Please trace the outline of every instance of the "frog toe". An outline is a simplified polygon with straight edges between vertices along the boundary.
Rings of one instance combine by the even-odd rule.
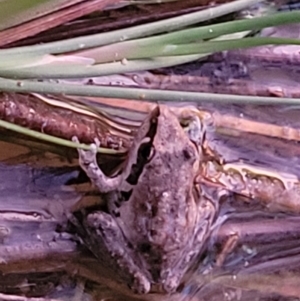
[[[132,283],[131,288],[135,293],[142,294],[147,294],[150,290],[151,286],[150,282],[146,276],[139,272],[136,272],[134,276],[133,285]]]

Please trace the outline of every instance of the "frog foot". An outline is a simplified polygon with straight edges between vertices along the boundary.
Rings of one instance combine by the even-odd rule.
[[[79,163],[80,165],[92,182],[98,188],[101,193],[106,193],[111,192],[115,190],[119,187],[122,180],[122,176],[119,176],[112,178],[107,177],[102,171],[98,165],[96,156],[98,147],[100,146],[100,141],[97,139],[95,139],[95,143],[91,144],[89,150],[84,150],[78,147]],[[80,143],[78,139],[75,135],[72,139],[73,142]]]
[[[94,143],[90,145],[90,150],[84,150],[80,148],[77,149],[79,157],[80,165],[85,171],[88,169],[91,164],[93,164],[97,166],[96,153],[97,155],[97,149],[100,145],[100,142],[97,138]],[[73,138],[72,136],[72,141],[79,144],[80,143],[78,138],[75,135]]]

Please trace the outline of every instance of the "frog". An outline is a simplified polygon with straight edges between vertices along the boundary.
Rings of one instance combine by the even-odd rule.
[[[94,255],[100,259],[104,253],[100,250],[104,246],[111,258],[116,270],[135,293],[142,294],[159,291],[170,294],[176,291],[180,284],[184,275],[199,254],[205,241],[209,234],[215,211],[211,201],[201,194],[201,190],[196,182],[202,157],[201,143],[205,135],[205,130],[198,116],[191,114],[183,121],[168,106],[158,105],[145,119],[136,133],[124,164],[118,173],[112,176],[105,175],[98,165],[96,157],[98,143],[92,144],[90,150],[78,149],[80,165],[92,182],[104,197],[107,204],[107,210],[94,209],[87,212],[82,221],[82,225],[85,230],[83,240]],[[77,138],[73,136],[73,142],[79,142]]]

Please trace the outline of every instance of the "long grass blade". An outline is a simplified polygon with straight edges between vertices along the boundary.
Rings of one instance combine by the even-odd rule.
[[[19,47],[8,49],[0,50],[0,55],[14,55],[30,53],[39,54],[56,54],[74,51],[77,51],[89,48],[101,46],[127,40],[137,38],[144,37],[164,32],[169,32],[175,30],[214,18],[247,8],[252,5],[262,2],[264,0],[237,0],[198,12],[192,13],[182,16],[171,18],[167,20],[159,21],[152,23],[114,31],[111,32],[98,34],[82,37],[38,45]]]
[[[60,84],[45,82],[36,82],[25,80],[21,81],[8,79],[0,79],[0,90],[10,92],[15,92],[26,93],[30,92],[55,94],[59,95],[64,94],[82,96],[88,96],[114,98],[130,99],[156,101],[171,101],[203,103],[203,102],[216,103],[245,103],[260,105],[271,104],[300,105],[300,99],[292,98],[257,97],[249,96],[232,95],[208,93],[204,93],[180,91],[171,91],[151,89],[126,88],[118,87],[102,87],[67,84]]]

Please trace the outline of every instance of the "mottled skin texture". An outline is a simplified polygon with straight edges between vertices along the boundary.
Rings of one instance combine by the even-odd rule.
[[[195,188],[194,181],[198,171],[201,157],[197,143],[191,141],[188,134],[184,131],[175,115],[166,107],[158,106],[145,120],[135,138],[122,172],[114,178],[107,178],[98,167],[95,157],[95,147],[89,152],[79,150],[80,164],[92,181],[106,197],[108,203],[109,213],[98,211],[89,214],[84,222],[84,226],[88,228],[89,238],[85,238],[95,255],[99,258],[100,254],[90,241],[101,240],[121,271],[124,279],[137,293],[148,293],[153,286],[161,288],[166,292],[173,292],[178,286],[190,263],[199,252],[208,232],[213,213],[213,208],[206,199],[202,198]],[[192,137],[201,137],[200,123],[196,116],[193,123]]]

